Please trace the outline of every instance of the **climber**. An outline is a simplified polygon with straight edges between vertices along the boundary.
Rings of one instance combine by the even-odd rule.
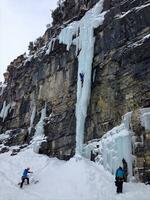
[[[128,170],[128,165],[125,159],[123,158],[122,160],[124,173],[124,181],[127,182]]]
[[[100,160],[100,156],[102,153],[101,152],[101,148],[100,150],[99,145],[96,145],[91,151],[90,160],[94,162],[99,162]]]
[[[22,182],[20,184],[20,188],[24,187],[23,186],[24,181],[27,180],[27,184],[29,184],[29,180],[28,173],[32,173],[34,172],[30,171],[30,167],[28,167],[24,170],[21,180],[22,178]]]
[[[84,77],[84,73],[80,73],[79,76],[80,74],[81,86],[82,87],[83,87]]]
[[[116,175],[115,179],[116,179],[115,183],[117,188],[117,191],[116,192],[118,193],[122,193],[123,184],[124,178],[124,171],[120,165],[119,167],[116,171]]]

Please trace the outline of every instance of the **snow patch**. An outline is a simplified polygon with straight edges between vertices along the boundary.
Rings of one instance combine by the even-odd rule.
[[[55,158],[50,158],[44,155],[40,155],[33,152],[31,148],[26,150],[23,150],[15,156],[10,156],[11,152],[0,154],[0,181],[1,179],[0,188],[0,200],[66,200],[149,200],[150,194],[150,187],[140,183],[124,183],[123,188],[123,194],[117,195],[116,192],[116,188],[114,184],[114,177],[110,173],[106,172],[102,166],[98,166],[94,163],[87,160],[83,159],[77,162],[75,158],[73,158],[68,161],[61,161]],[[32,168],[30,169],[34,172],[30,178],[30,185],[24,185],[21,190],[17,184],[19,182],[20,182],[23,171],[28,166]],[[40,181],[36,184],[32,183],[32,179]]]
[[[142,45],[146,40],[150,38],[150,34],[148,34],[141,39],[127,46],[130,48],[134,48]]]
[[[136,11],[137,12],[146,7],[150,6],[150,3],[149,3],[142,5],[131,9],[131,10],[126,11],[128,12],[123,12],[120,14],[118,14],[114,17],[121,19],[123,18],[133,11]]]

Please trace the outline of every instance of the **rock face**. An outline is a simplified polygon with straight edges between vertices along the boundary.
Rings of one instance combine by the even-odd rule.
[[[54,38],[59,34],[61,29],[74,20],[79,20],[85,13],[89,9],[99,0],[67,0],[52,13],[53,19],[53,26],[47,29],[43,37],[37,39],[35,43],[30,45],[30,56],[22,55],[11,62],[5,74],[5,80],[7,85],[0,94],[0,108],[1,112],[0,117],[0,132],[4,133],[8,130],[10,130],[11,139],[4,142],[6,146],[18,144],[22,145],[30,142],[35,132],[36,126],[40,118],[40,113],[46,103],[46,116],[44,129],[47,140],[41,144],[40,153],[44,153],[52,156],[56,156],[62,159],[67,159],[74,154],[75,146],[75,137],[76,123],[75,112],[78,60],[73,45],[69,51],[66,50],[66,46],[58,43],[60,42],[55,38],[52,43],[51,51],[45,51],[44,46],[48,47],[49,41]],[[150,107],[150,72],[149,68],[150,62],[150,2],[147,0],[138,0],[134,1],[128,0],[104,0],[104,10],[108,10],[103,24],[95,30],[95,48],[93,62],[93,79],[91,97],[85,128],[85,142],[95,138],[99,138],[109,130],[120,123],[122,115],[133,110],[133,130],[138,141],[139,135],[143,137],[142,147],[137,146],[133,154],[137,157],[134,168],[141,180],[145,178],[150,166],[150,140],[149,131],[144,129],[140,124],[138,115],[135,115],[138,109],[143,108]],[[31,120],[34,106],[36,108],[35,117]],[[6,114],[2,113],[5,101],[5,107],[8,107]]]

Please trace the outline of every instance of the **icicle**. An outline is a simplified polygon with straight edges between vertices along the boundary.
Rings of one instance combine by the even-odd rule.
[[[31,130],[31,129],[33,126],[34,121],[36,113],[36,105],[35,100],[35,96],[33,93],[32,98],[30,109],[31,110],[30,121],[30,126],[29,130]],[[30,133],[30,131],[28,132]]]
[[[133,112],[129,112],[125,114],[122,118],[122,122],[125,126],[125,127],[128,131],[130,129],[131,117]]]
[[[51,40],[48,44],[48,49],[47,49],[45,54],[48,55],[49,55],[51,51],[53,51],[56,39],[57,38],[55,38],[51,39]]]
[[[52,39],[48,44],[48,48],[45,54],[48,55],[49,55],[51,51],[52,41]]]
[[[1,111],[0,116],[3,120],[4,123],[6,117],[7,117],[9,109],[11,108],[11,104],[7,104],[6,106],[6,101],[4,101],[3,106]]]
[[[0,86],[0,96],[2,96],[5,88],[7,87],[7,84],[3,83],[1,83]]]

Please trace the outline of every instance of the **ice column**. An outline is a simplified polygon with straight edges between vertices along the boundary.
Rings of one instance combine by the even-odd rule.
[[[33,94],[32,99],[32,101],[30,109],[31,111],[30,122],[30,126],[28,130],[29,130],[29,135],[33,126],[34,121],[36,113],[36,107],[35,98]]]
[[[33,148],[34,152],[38,153],[39,151],[39,150],[42,140],[43,142],[45,137],[44,132],[44,120],[46,116],[46,103],[45,106],[42,110],[41,112],[41,116],[40,120],[36,126],[35,128],[36,130],[33,140]]]
[[[82,155],[83,146],[84,138],[84,131],[85,121],[87,114],[87,108],[89,103],[91,90],[91,75],[93,58],[94,50],[95,37],[94,36],[94,29],[96,28],[103,23],[104,17],[106,13],[107,12],[102,12],[103,6],[103,1],[105,0],[100,0],[95,6],[84,15],[80,21],[76,21],[71,23],[67,27],[62,30],[59,36],[59,42],[67,45],[67,49],[68,51],[71,45],[72,44],[76,45],[76,53],[78,54],[79,51],[78,60],[79,65],[78,68],[78,73],[77,92],[76,113],[76,154]],[[81,87],[80,74],[79,76],[80,72],[84,74],[84,80],[83,87]]]
[[[6,106],[6,101],[4,101],[2,109],[0,113],[0,118],[4,119],[3,120],[4,123],[6,117],[7,117],[9,109],[11,108],[11,104],[7,104]]]
[[[141,115],[140,116],[141,124],[145,129],[146,130],[150,130],[150,108],[149,107],[147,108],[140,109]]]

